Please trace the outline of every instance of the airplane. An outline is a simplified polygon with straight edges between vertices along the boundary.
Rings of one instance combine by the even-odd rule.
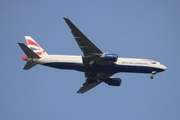
[[[26,42],[27,42],[27,46],[23,43],[18,43],[18,44],[23,51],[27,55],[22,57],[22,60],[27,61],[23,69],[25,70],[29,70],[30,69],[38,64],[42,65],[59,69],[76,70],[84,73],[86,79],[80,88],[77,92],[82,94],[93,88],[103,82],[111,86],[120,86],[122,82],[122,78],[116,78],[110,77],[113,75],[120,72],[135,73],[147,73],[151,74],[149,78],[153,79],[155,74],[167,70],[166,66],[157,61],[149,59],[133,58],[122,58],[118,57],[118,55],[114,53],[104,53],[85,36],[69,19],[64,17],[64,19],[67,24],[71,30],[72,34],[83,54],[82,56],[68,55],[50,55],[30,36],[25,36]]]

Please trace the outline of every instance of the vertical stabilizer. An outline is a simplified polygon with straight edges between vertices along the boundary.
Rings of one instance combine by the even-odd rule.
[[[30,36],[25,36],[26,42],[28,47],[35,53],[40,57],[47,56],[48,55],[44,49]]]

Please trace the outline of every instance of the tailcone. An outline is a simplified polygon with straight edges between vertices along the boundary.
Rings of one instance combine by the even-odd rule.
[[[27,56],[23,56],[22,59],[22,60],[27,61],[28,59],[28,57]]]

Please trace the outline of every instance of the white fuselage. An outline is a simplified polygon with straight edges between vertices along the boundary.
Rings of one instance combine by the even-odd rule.
[[[143,73],[152,73],[152,71],[160,72],[166,70],[166,67],[159,62],[152,60],[147,59],[129,58],[118,58],[117,62],[114,63],[116,64],[103,66],[104,65],[99,65],[92,71],[96,72],[105,73],[113,72],[112,73],[122,72],[126,72]],[[56,68],[61,69],[72,69],[84,72],[85,70],[83,65],[82,58],[81,56],[62,55],[49,55],[39,58],[27,59],[30,61],[47,66]]]

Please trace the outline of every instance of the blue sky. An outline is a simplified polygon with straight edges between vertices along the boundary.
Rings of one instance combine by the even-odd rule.
[[[94,120],[98,119],[109,120],[109,119],[118,120],[122,119],[125,120],[161,120],[180,120],[180,87],[179,72],[180,32],[180,0],[153,0],[149,1],[145,0],[126,0],[96,1],[68,0],[64,1],[60,0],[56,0],[52,1],[48,0],[18,0],[14,1],[6,0],[1,0],[0,9],[0,38],[2,45],[0,49],[1,58],[0,69],[1,73],[0,78],[0,120],[34,120],[41,119],[45,120],[74,119],[81,119]],[[83,55],[72,36],[70,30],[63,19],[64,16],[69,18],[86,36],[104,52],[109,52],[116,53],[121,57],[150,58],[161,62],[167,66],[168,70],[162,73],[157,74],[152,81],[149,74],[141,74],[121,73],[114,75],[123,79],[121,87],[112,87],[105,84],[104,83],[82,95],[75,93],[79,88],[85,79],[84,74],[76,71],[59,70],[42,66],[39,65],[27,71],[22,69],[25,63],[21,58],[24,54],[17,44],[17,42],[25,42],[24,36],[29,35],[33,37],[49,54],[56,54]]]

